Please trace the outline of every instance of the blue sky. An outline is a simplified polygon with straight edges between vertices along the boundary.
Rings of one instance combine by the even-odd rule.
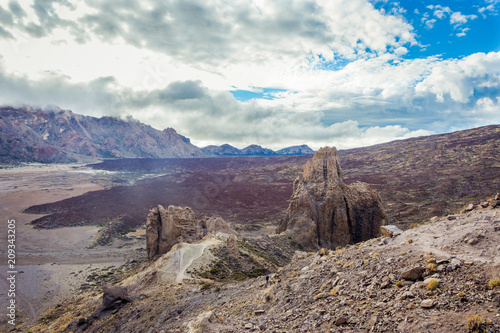
[[[193,0],[95,1],[57,0],[37,1],[0,0],[0,104],[50,108],[54,106],[93,116],[111,115],[125,118],[129,115],[158,129],[173,127],[199,146],[227,143],[240,147],[255,143],[274,148],[306,143],[316,149],[324,145],[351,148],[422,135],[455,131],[500,122],[500,0],[456,1],[409,0],[396,2],[371,0],[235,0],[230,2]]]

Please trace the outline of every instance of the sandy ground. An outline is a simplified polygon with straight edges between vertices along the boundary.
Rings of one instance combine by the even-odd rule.
[[[41,215],[22,214],[22,210],[33,205],[52,202],[83,194],[87,192],[109,188],[113,185],[113,180],[121,176],[115,172],[93,170],[81,165],[38,165],[34,164],[10,169],[0,169],[0,252],[2,260],[0,264],[0,301],[1,311],[0,326],[4,321],[7,302],[8,286],[6,279],[10,270],[7,266],[7,226],[8,220],[15,220],[16,272],[16,289],[17,315],[20,320],[27,319],[31,320],[44,311],[57,304],[76,291],[93,269],[122,265],[134,249],[141,246],[140,241],[136,241],[132,247],[118,248],[119,243],[114,246],[95,249],[86,249],[91,243],[99,228],[94,226],[65,228],[46,230],[33,229],[28,223]]]

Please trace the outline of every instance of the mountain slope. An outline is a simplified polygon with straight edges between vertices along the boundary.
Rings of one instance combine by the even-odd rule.
[[[193,270],[192,276],[181,283],[166,281],[162,262],[174,257],[172,253],[166,254],[158,261],[142,265],[141,271],[123,281],[121,285],[126,287],[121,299],[131,300],[120,306],[120,297],[113,296],[118,303],[111,313],[102,310],[108,298],[89,293],[81,295],[54,308],[29,329],[33,332],[80,332],[84,330],[91,332],[332,332],[355,332],[499,332],[500,286],[492,282],[500,279],[500,260],[497,255],[500,238],[500,221],[497,215],[499,209],[477,209],[469,213],[441,219],[407,231],[393,238],[378,238],[332,251],[296,252],[290,264],[277,269],[274,273],[240,282],[225,279],[207,280]],[[242,238],[227,244],[226,249],[233,248],[233,252],[208,264],[207,272],[218,273],[222,261],[231,261],[235,257],[241,260],[258,252],[271,259],[268,249],[281,242],[290,242],[286,235],[248,239]]]
[[[287,155],[310,155],[314,154],[314,150],[306,145],[294,146],[284,148],[277,151],[272,150],[258,145],[251,145],[242,149],[239,149],[228,144],[224,144],[219,146],[214,145],[210,145],[201,149],[208,155],[215,156],[264,156]]]
[[[195,146],[191,144],[189,139],[177,133],[174,129],[170,128],[160,131],[137,121],[126,121],[111,117],[104,117],[98,118],[76,114],[67,110],[46,111],[23,108],[1,107],[0,112],[0,162],[23,161],[48,162],[69,162],[79,160],[85,157],[112,158],[125,158],[146,157],[159,158],[182,157],[204,157],[205,153]]]
[[[284,148],[277,151],[276,152],[277,154],[282,155],[310,155],[314,154],[314,150],[313,150],[308,146],[304,144],[305,145],[293,146]]]

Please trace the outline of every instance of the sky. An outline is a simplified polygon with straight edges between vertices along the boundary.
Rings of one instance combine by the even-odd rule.
[[[0,105],[23,106],[48,109],[59,108],[90,116],[132,117],[157,129],[172,127],[199,146],[228,143],[241,148],[253,143],[275,149],[298,144],[307,144],[314,149],[324,146],[335,146],[341,150],[411,137],[456,131],[500,122],[500,0],[407,0],[398,2],[378,0],[114,0],[54,0],[14,1],[0,0]]]

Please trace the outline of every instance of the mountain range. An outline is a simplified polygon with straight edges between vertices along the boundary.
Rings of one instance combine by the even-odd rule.
[[[62,163],[81,161],[86,161],[93,158],[183,158],[225,156],[258,156],[281,155],[297,155],[314,154],[313,150],[304,145],[285,148],[276,152],[272,150],[256,145],[251,145],[243,149],[238,149],[227,144],[219,146],[209,146],[201,149],[192,144],[189,139],[179,134],[172,128],[167,128],[162,131],[153,128],[136,120],[130,119],[124,120],[114,117],[106,116],[99,118],[77,114],[71,111],[58,109],[48,111],[26,108],[15,108],[6,106],[0,108],[0,163],[21,162]]]

